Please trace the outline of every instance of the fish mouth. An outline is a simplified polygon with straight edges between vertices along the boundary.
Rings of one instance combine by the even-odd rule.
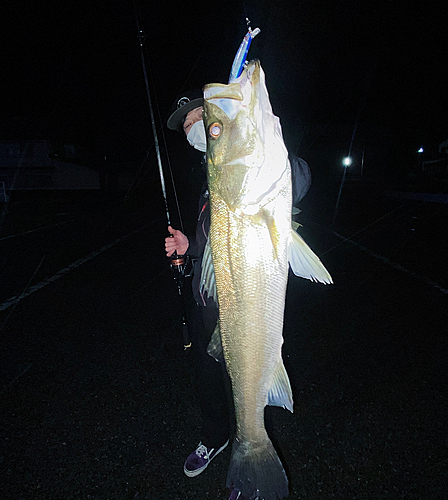
[[[243,107],[247,108],[252,100],[253,87],[259,83],[259,78],[261,67],[260,62],[257,58],[247,63],[239,77],[233,82],[228,84],[216,83],[211,83],[204,86],[203,89],[205,103],[210,102],[220,107],[230,120],[234,120],[240,110]]]
[[[227,84],[215,83],[208,84],[203,87],[204,98],[209,99],[231,99],[239,101],[243,101],[243,94],[242,94],[240,85],[237,81],[236,83]]]

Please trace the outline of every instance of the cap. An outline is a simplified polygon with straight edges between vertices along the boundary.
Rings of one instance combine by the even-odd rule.
[[[182,126],[186,115],[192,110],[203,105],[204,102],[202,90],[198,89],[187,91],[180,95],[172,107],[170,115],[167,122],[168,129],[182,131]]]

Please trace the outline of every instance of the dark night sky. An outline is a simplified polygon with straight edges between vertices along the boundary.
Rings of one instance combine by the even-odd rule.
[[[216,2],[139,1],[142,28],[145,32],[152,94],[164,119],[174,99],[182,89],[201,86],[212,81],[227,81],[234,55],[245,32],[245,15],[263,31],[252,44],[250,58],[260,57],[265,72],[274,110],[282,121],[286,142],[292,149],[305,148],[326,124],[332,124],[328,129],[352,130],[359,114],[358,124],[387,128],[397,138],[407,137],[409,142],[440,141],[447,138],[446,17],[441,3],[343,0]],[[3,101],[1,115],[3,125],[12,117],[32,117],[37,124],[35,136],[90,144],[109,153],[116,152],[129,158],[139,158],[152,144],[148,107],[141,66],[133,2],[129,0],[91,1],[80,0],[38,1],[14,0],[3,13],[2,72]],[[11,135],[11,128],[2,126],[3,139]],[[307,134],[304,143],[301,138],[305,129]]]

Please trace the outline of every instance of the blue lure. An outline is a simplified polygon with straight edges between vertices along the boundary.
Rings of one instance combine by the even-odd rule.
[[[232,83],[241,75],[246,59],[252,40],[261,31],[258,27],[252,30],[248,21],[248,32],[244,37],[240,45],[233,62],[229,78],[229,83]]]

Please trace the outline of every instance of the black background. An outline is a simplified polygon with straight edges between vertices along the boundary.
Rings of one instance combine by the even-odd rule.
[[[426,144],[437,144],[446,138],[446,28],[441,5],[429,2],[402,2],[308,1],[304,2],[266,1],[200,3],[196,2],[141,2],[121,1],[95,2],[62,0],[41,2],[17,1],[3,9],[2,82],[4,103],[0,112],[3,119],[3,139],[18,133],[11,125],[10,118],[26,117],[33,120],[32,136],[91,145],[108,155],[116,154],[123,161],[137,161],[153,143],[136,27],[136,11],[145,35],[145,45],[153,101],[158,107],[157,120],[164,123],[175,97],[184,89],[198,87],[211,82],[226,82],[235,53],[246,31],[245,17],[262,30],[251,46],[250,58],[260,58],[265,71],[274,111],[281,118],[287,147],[303,155],[328,122],[336,131],[345,126],[346,135],[337,139],[348,149],[355,124],[387,128],[399,153]],[[320,147],[337,147],[326,140]]]

